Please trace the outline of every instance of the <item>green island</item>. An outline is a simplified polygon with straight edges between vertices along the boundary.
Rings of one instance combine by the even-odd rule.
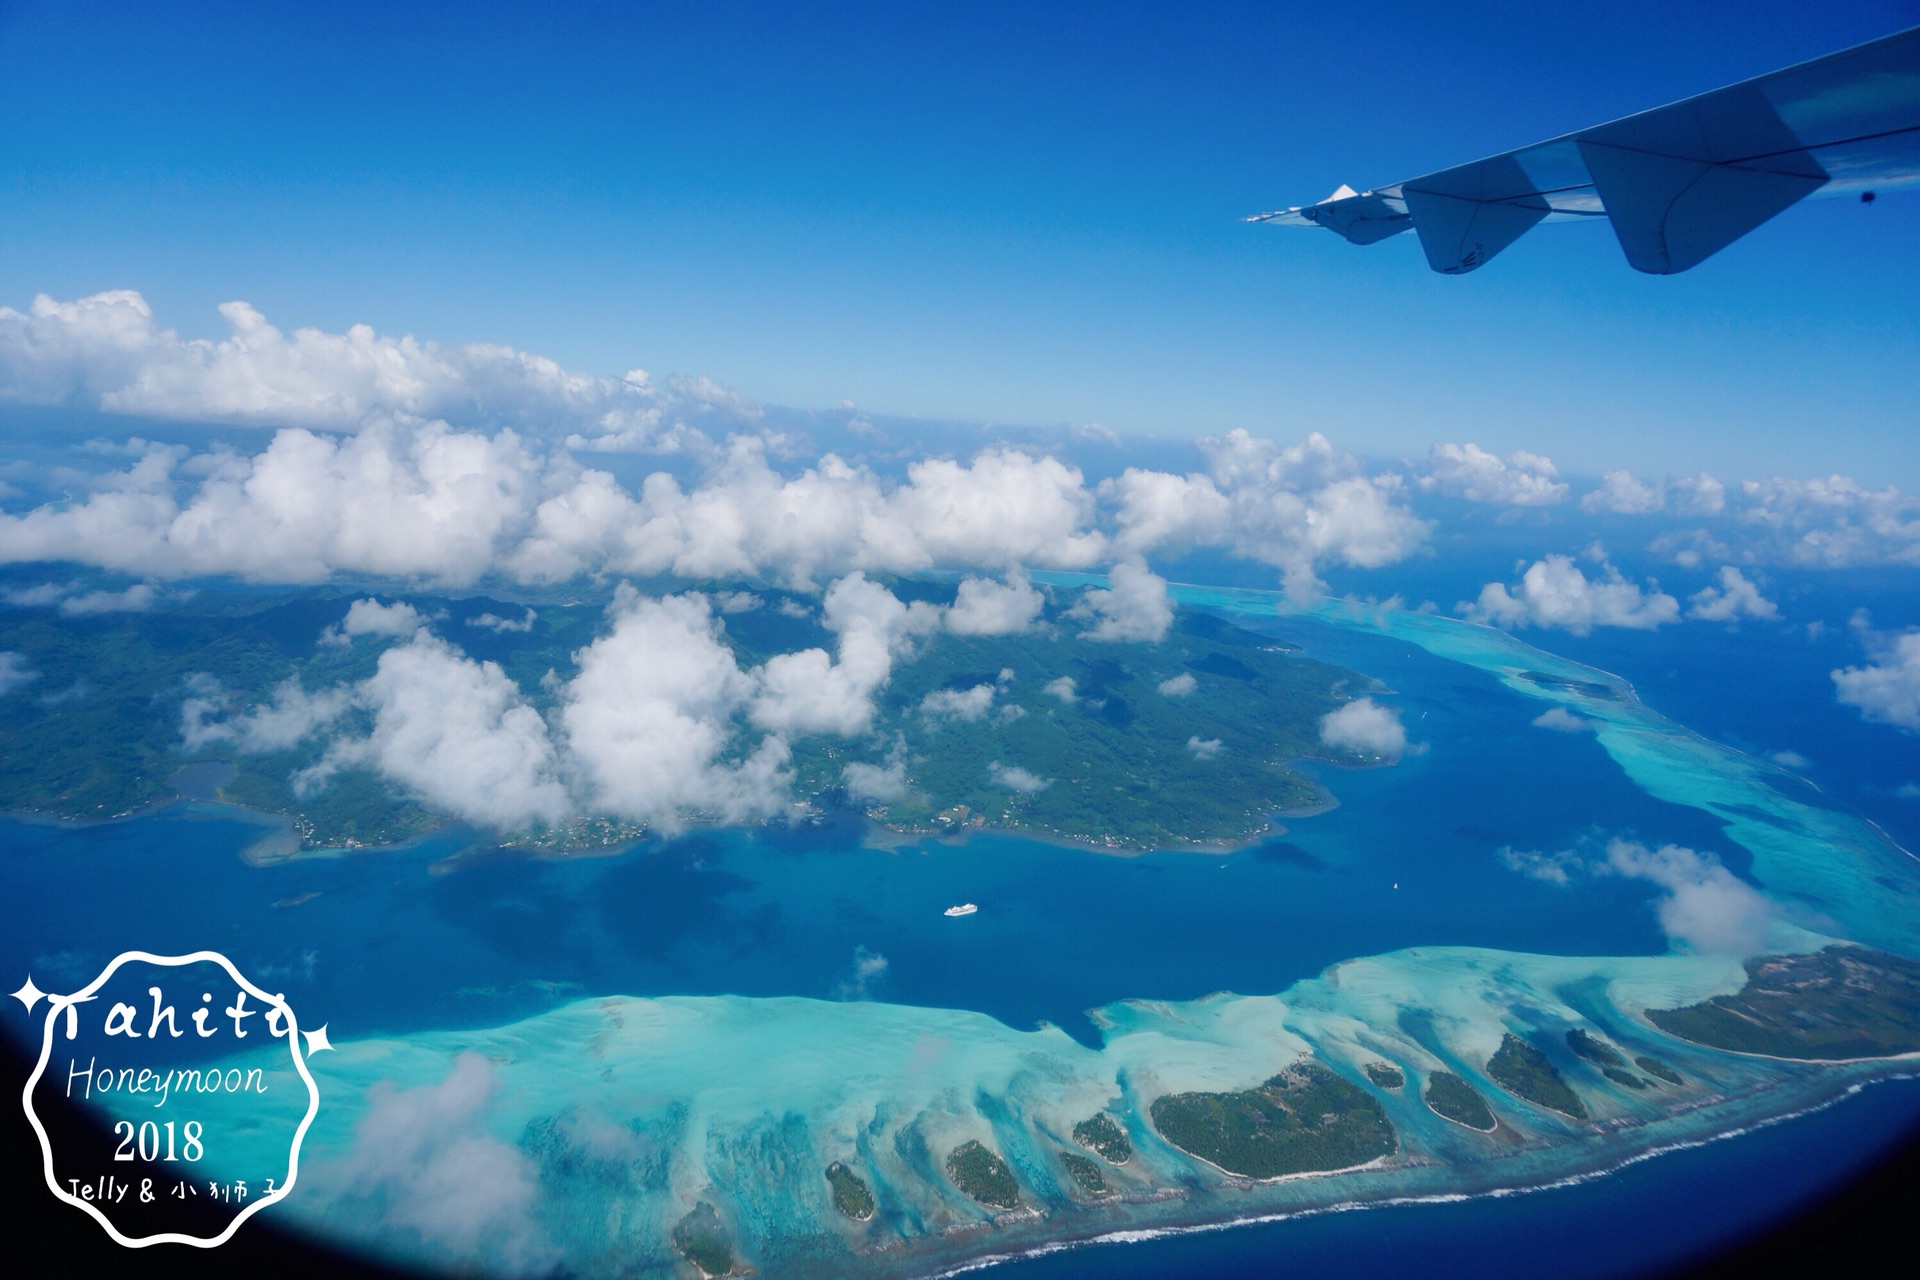
[[[1005,1161],[977,1140],[969,1140],[949,1153],[945,1163],[948,1177],[966,1195],[985,1206],[1006,1210],[1017,1208],[1020,1202],[1019,1187]]]
[[[1626,1062],[1622,1055],[1606,1042],[1582,1029],[1574,1028],[1566,1032],[1566,1041],[1570,1050],[1583,1059],[1600,1067],[1625,1068]]]
[[[1397,1134],[1378,1102],[1360,1088],[1319,1063],[1308,1060],[1293,1065],[1258,1088],[1235,1092],[1164,1095],[1152,1103],[1149,1113],[1157,1130],[1170,1144],[1231,1174],[1263,1179],[1305,1172],[1350,1168],[1393,1153],[1398,1149]]]
[[[1835,945],[1809,955],[1757,957],[1746,961],[1747,980],[1740,993],[1670,1010],[1648,1009],[1645,1016],[1655,1027],[1679,1038],[1721,1050],[1803,1060],[1831,1060],[1895,1056],[1920,1050],[1920,962],[1860,947]]]
[[[1438,1071],[1429,1075],[1425,1093],[1425,1100],[1429,1108],[1442,1117],[1460,1125],[1483,1132],[1492,1132],[1498,1123],[1483,1097],[1460,1076],[1450,1072]]]
[[[1648,1088],[1646,1081],[1628,1071],[1615,1067],[1604,1067],[1601,1072],[1606,1078],[1625,1087],[1638,1091]]]
[[[942,632],[920,640],[878,693],[871,731],[856,738],[806,735],[791,743],[795,799],[816,811],[853,806],[881,827],[912,837],[1001,828],[1123,852],[1242,843],[1264,831],[1275,812],[1319,803],[1322,793],[1289,763],[1298,759],[1360,760],[1319,743],[1318,722],[1359,678],[1203,611],[1181,608],[1163,641],[1087,644],[1068,613],[1078,594],[1059,589],[1031,630],[992,638]],[[343,766],[303,789],[295,780],[321,762],[335,737],[365,738],[372,713],[351,706],[328,732],[276,749],[239,751],[230,740],[210,738],[189,750],[183,736],[183,705],[196,698],[212,723],[267,705],[289,680],[311,696],[367,680],[395,638],[337,636],[349,603],[370,596],[411,605],[438,634],[475,660],[496,663],[537,711],[552,714],[582,650],[607,630],[607,596],[536,603],[525,630],[500,631],[489,623],[526,612],[526,601],[329,587],[261,590],[211,586],[149,612],[66,617],[50,609],[0,605],[0,650],[20,653],[33,680],[9,701],[9,732],[0,743],[0,809],[78,821],[123,817],[202,788],[170,785],[184,767],[231,764],[232,773],[200,795],[288,818],[299,848],[358,848],[407,842],[445,821],[411,793],[362,766]],[[817,597],[743,582],[699,584],[751,605],[721,616],[722,636],[743,669],[810,646],[835,652],[838,639],[819,623]],[[549,828],[495,833],[500,845],[544,854],[616,849],[646,834],[643,826],[589,816]],[[883,801],[847,795],[842,772],[853,762],[900,766],[906,790]],[[954,600],[953,582],[887,579],[900,599],[944,605]],[[689,590],[685,582],[638,583],[655,594]],[[743,718],[734,726],[744,743],[758,734]],[[972,704],[939,696],[979,691]]]
[[[1685,1084],[1684,1078],[1669,1065],[1662,1060],[1649,1055],[1641,1055],[1634,1059],[1635,1064],[1644,1072],[1671,1085],[1677,1086]]]
[[[1134,1152],[1128,1135],[1110,1116],[1102,1112],[1075,1124],[1072,1134],[1075,1141],[1099,1155],[1109,1163],[1117,1166],[1126,1165]]]
[[[1378,1087],[1391,1091],[1397,1091],[1404,1087],[1405,1077],[1399,1068],[1385,1062],[1370,1062],[1364,1065],[1364,1071],[1371,1082]]]
[[[731,1241],[714,1207],[702,1200],[674,1226],[671,1237],[673,1247],[706,1277],[728,1276],[734,1269],[734,1259]]]
[[[1486,1065],[1487,1076],[1514,1096],[1580,1121],[1588,1119],[1586,1107],[1554,1066],[1539,1049],[1508,1031],[1498,1049]]]
[[[830,1185],[833,1202],[837,1210],[852,1221],[863,1222],[870,1221],[876,1210],[876,1202],[868,1184],[843,1163],[836,1160],[825,1169],[825,1177]]]
[[[1063,1163],[1074,1182],[1083,1191],[1090,1195],[1104,1195],[1108,1189],[1104,1176],[1096,1162],[1086,1156],[1077,1153],[1062,1151],[1060,1155]]]

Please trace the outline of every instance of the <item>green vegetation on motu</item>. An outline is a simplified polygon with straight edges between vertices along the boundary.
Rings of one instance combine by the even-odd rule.
[[[1378,1087],[1395,1092],[1404,1087],[1405,1076],[1398,1067],[1382,1062],[1370,1062],[1364,1065],[1364,1070],[1370,1081]]]
[[[1517,1097],[1581,1121],[1588,1119],[1586,1107],[1568,1085],[1558,1070],[1537,1047],[1509,1032],[1504,1037],[1501,1045],[1485,1066],[1489,1078]]]
[[[1602,1068],[1610,1067],[1623,1068],[1626,1064],[1624,1058],[1612,1046],[1582,1029],[1576,1028],[1566,1032],[1566,1040],[1569,1047],[1576,1055]]]
[[[877,1204],[867,1183],[843,1163],[836,1160],[825,1169],[825,1176],[830,1185],[834,1205],[843,1215],[855,1221],[864,1222],[872,1219]]]
[[[1634,1059],[1635,1064],[1650,1075],[1672,1085],[1678,1086],[1685,1083],[1684,1079],[1669,1065],[1662,1060],[1651,1056],[1639,1056]]]
[[[1013,1210],[1019,1203],[1019,1187],[1005,1161],[977,1140],[970,1140],[950,1152],[946,1160],[947,1174],[956,1187],[971,1198],[988,1207]]]
[[[1170,1094],[1154,1100],[1149,1113],[1158,1132],[1175,1146],[1232,1174],[1256,1178],[1271,1178],[1296,1173],[1350,1168],[1397,1151],[1397,1134],[1377,1101],[1367,1092],[1319,1063],[1303,1060],[1255,1089],[1236,1092]]]
[[[1078,1153],[1062,1151],[1059,1156],[1076,1185],[1089,1195],[1104,1195],[1108,1189],[1104,1176],[1095,1161]]]
[[[1125,1165],[1130,1159],[1133,1151],[1128,1134],[1104,1111],[1074,1125],[1072,1136],[1077,1143],[1093,1151],[1115,1166]]]
[[[733,1272],[734,1262],[731,1242],[713,1206],[702,1200],[675,1225],[671,1237],[674,1248],[706,1276],[724,1276]]]
[[[1467,1127],[1484,1132],[1493,1132],[1498,1122],[1482,1096],[1461,1077],[1451,1072],[1437,1071],[1428,1077],[1425,1100],[1430,1109],[1444,1118]]]
[[[910,793],[870,811],[886,825],[912,832],[959,831],[974,825],[1026,831],[1124,850],[1249,840],[1263,830],[1274,811],[1315,803],[1319,792],[1287,763],[1301,757],[1350,758],[1319,743],[1318,719],[1341,704],[1334,687],[1354,674],[1304,657],[1286,646],[1200,611],[1181,610],[1165,640],[1156,644],[1086,642],[1054,605],[1040,629],[1003,638],[936,635],[912,661],[898,663],[878,703],[874,740],[899,745]],[[831,789],[849,758],[875,758],[873,749],[851,750],[843,740],[814,738],[794,744],[801,792]],[[975,721],[928,715],[921,708],[929,694],[993,687],[991,709]],[[1034,776],[1040,788],[1016,791],[1003,780],[1010,767]],[[1063,677],[1074,681],[1071,702],[1045,690]],[[1160,685],[1191,677],[1191,692],[1162,695]],[[900,583],[894,589],[906,596],[922,584]]]
[[[1843,1059],[1891,1056],[1920,1050],[1920,963],[1860,947],[1832,946],[1814,954],[1756,958],[1746,961],[1747,981],[1739,993],[1672,1010],[1647,1009],[1647,1019],[1668,1034],[1717,1049],[1795,1059]]]
[[[825,805],[844,802],[840,777],[847,762],[902,760],[910,791],[870,814],[898,830],[938,833],[979,825],[1018,829],[1126,850],[1251,839],[1274,811],[1316,800],[1315,788],[1286,764],[1290,758],[1333,755],[1317,741],[1318,718],[1339,704],[1333,689],[1354,676],[1206,613],[1183,609],[1160,644],[1086,642],[1066,612],[1078,595],[1061,591],[1034,631],[1009,637],[932,636],[895,665],[870,733],[856,739],[811,735],[794,743],[795,798]],[[49,608],[0,607],[0,652],[18,652],[31,678],[4,695],[8,733],[0,737],[0,808],[79,820],[118,817],[174,798],[167,781],[185,764],[226,759],[236,767],[219,798],[289,818],[306,847],[349,847],[403,842],[441,821],[412,795],[364,768],[344,768],[296,787],[338,737],[365,738],[371,713],[351,707],[331,729],[278,751],[244,752],[217,736],[189,751],[183,735],[182,705],[199,697],[215,723],[266,705],[287,680],[314,694],[369,678],[394,638],[319,643],[359,597],[411,603],[439,634],[476,660],[496,663],[538,711],[552,713],[564,682],[577,670],[575,655],[607,629],[606,596],[538,604],[527,631],[499,631],[476,620],[524,615],[524,603],[331,587],[265,590],[213,586],[149,612],[66,617]],[[751,586],[757,606],[723,615],[724,638],[744,668],[808,646],[834,651],[837,641],[817,621],[817,598]],[[616,846],[644,833],[635,825],[594,818],[550,829],[503,834],[505,844],[541,852]],[[929,693],[993,686],[991,710],[973,722],[923,712]],[[954,584],[903,579],[889,584],[903,598],[947,603]],[[1014,767],[1040,781],[1039,790],[1014,790],[1004,781]],[[1161,695],[1159,685],[1185,675],[1195,682],[1184,696]],[[1075,681],[1071,702],[1044,691],[1063,676]],[[37,582],[15,570],[0,572],[0,585]],[[688,591],[685,581],[644,584],[655,592]]]
[[[1647,1082],[1631,1073],[1616,1067],[1604,1067],[1601,1072],[1605,1077],[1625,1087],[1638,1091],[1648,1088]]]

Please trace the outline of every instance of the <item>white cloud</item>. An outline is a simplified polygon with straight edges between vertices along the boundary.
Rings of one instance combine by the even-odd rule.
[[[889,590],[857,571],[831,585],[822,605],[823,625],[838,636],[837,660],[818,648],[774,656],[753,673],[758,686],[749,714],[756,725],[786,734],[825,732],[849,736],[866,731],[874,714],[873,694],[889,680],[894,659],[914,641],[940,626],[940,611],[922,602],[903,604]]]
[[[1624,579],[1611,565],[1603,566],[1605,574],[1590,580],[1568,556],[1551,554],[1527,568],[1517,589],[1498,583],[1486,584],[1477,602],[1457,606],[1468,619],[1502,627],[1534,626],[1557,627],[1584,636],[1596,626],[1649,629],[1678,620],[1679,602],[1650,582],[1646,589]]]
[[[1544,711],[1530,722],[1533,726],[1565,733],[1575,733],[1588,731],[1596,728],[1598,724],[1594,720],[1574,714],[1562,707],[1556,706]]]
[[[1408,750],[1407,736],[1397,710],[1375,702],[1369,697],[1360,697],[1321,717],[1319,732],[1321,741],[1327,746],[1395,760]]]
[[[366,1111],[355,1127],[352,1149],[337,1163],[317,1170],[318,1190],[335,1198],[335,1212],[349,1212],[424,1244],[432,1256],[509,1273],[542,1271],[558,1256],[536,1221],[539,1187],[538,1167],[517,1146],[487,1133],[484,1119],[497,1087],[493,1069],[484,1056],[470,1051],[458,1055],[445,1081],[401,1090],[388,1081],[376,1082],[368,1091]]]
[[[1300,598],[1323,591],[1316,567],[1326,561],[1370,569],[1402,559],[1421,545],[1431,528],[1405,506],[1402,478],[1392,474],[1368,476],[1358,458],[1336,449],[1317,432],[1287,449],[1238,429],[1223,437],[1204,437],[1196,442],[1208,461],[1208,473],[1179,476],[1133,468],[1101,485],[1099,494],[1115,506],[1116,548],[1124,558],[1158,550],[1181,551],[1204,546],[1223,546],[1235,554],[1280,568],[1287,591]]]
[[[883,765],[864,762],[850,762],[842,770],[842,784],[850,800],[856,803],[884,803],[896,800],[907,794],[908,786],[904,761],[896,758]]]
[[[217,742],[230,742],[240,751],[255,753],[285,751],[338,722],[355,705],[355,690],[344,686],[309,694],[297,677],[290,677],[276,687],[269,700],[236,717],[226,718],[232,700],[214,677],[201,673],[188,679],[188,694],[182,702],[182,738],[187,751],[196,751]]]
[[[1214,758],[1223,750],[1222,739],[1201,739],[1195,734],[1187,740],[1187,748],[1197,760],[1205,761]]]
[[[1025,574],[1015,569],[1008,571],[1004,584],[972,576],[964,578],[959,585],[954,603],[945,614],[946,627],[955,634],[993,636],[1019,633],[1030,627],[1044,607],[1044,596],[1031,586]]]
[[[998,761],[989,763],[989,776],[994,784],[1022,794],[1035,794],[1051,785],[1051,780],[1041,778],[1026,769],[1016,766],[1007,766]]]
[[[496,663],[474,661],[429,633],[416,631],[410,643],[383,652],[374,675],[357,687],[356,700],[370,710],[374,724],[367,738],[336,738],[308,783],[321,784],[339,767],[367,766],[414,793],[431,809],[496,829],[511,830],[565,821],[572,809],[546,723]]]
[[[588,805],[599,811],[667,828],[677,827],[691,813],[734,822],[773,815],[783,807],[789,795],[788,748],[784,738],[772,733],[743,758],[727,759],[734,735],[731,720],[755,694],[755,684],[721,640],[708,600],[693,594],[651,599],[623,589],[615,601],[613,630],[577,654],[579,672],[565,688],[557,723]]]
[[[466,625],[487,629],[499,633],[529,633],[537,619],[535,609],[527,608],[522,618],[516,619],[502,617],[491,612],[487,612],[467,619]]]
[[[1588,512],[1609,512],[1617,514],[1651,514],[1663,510],[1666,504],[1665,488],[1660,483],[1642,481],[1626,470],[1613,470],[1603,473],[1601,486],[1581,498],[1581,507]]]
[[[1062,676],[1049,681],[1043,688],[1043,694],[1057,698],[1070,706],[1078,700],[1076,679],[1070,676]]]
[[[355,638],[365,635],[388,637],[408,636],[427,625],[427,619],[412,606],[404,602],[385,605],[370,597],[352,601],[341,623],[323,629],[319,644],[331,646],[346,646]]]
[[[1504,846],[1497,854],[1511,870],[1563,888],[1586,876],[1618,876],[1650,882],[1664,891],[1654,905],[1658,922],[1671,941],[1692,952],[1749,955],[1761,949],[1775,912],[1771,903],[1755,889],[1731,873],[1710,854],[1670,844],[1654,848],[1633,840],[1613,837],[1599,854],[1573,849],[1550,852],[1523,851]]]
[[[1568,485],[1558,480],[1558,472],[1550,458],[1524,451],[1515,451],[1503,459],[1470,442],[1464,445],[1446,443],[1433,445],[1429,453],[1427,474],[1420,478],[1420,487],[1481,504],[1532,506],[1559,504],[1568,494]]]
[[[939,719],[968,722],[978,721],[985,717],[991,709],[997,690],[995,684],[980,684],[966,689],[940,689],[925,695],[920,705],[921,713],[931,719]]]
[[[1868,633],[1869,653],[1874,662],[1831,671],[1838,701],[1858,708],[1867,720],[1889,724],[1911,731],[1920,731],[1920,631],[1912,631],[1887,639]]]
[[[1671,940],[1692,951],[1749,955],[1761,949],[1773,911],[1770,903],[1755,889],[1736,877],[1710,855],[1670,844],[1652,848],[1637,842],[1617,838],[1608,842],[1604,869],[1618,875],[1650,881],[1667,891],[1655,908],[1660,924]]]
[[[1197,679],[1191,672],[1184,672],[1159,683],[1156,688],[1160,695],[1170,698],[1183,698],[1193,693],[1197,688]]]
[[[836,987],[836,996],[842,1000],[861,1001],[871,999],[876,988],[884,981],[890,966],[886,955],[868,951],[864,946],[856,946],[851,973]]]
[[[1876,564],[1920,565],[1920,497],[1905,494],[1892,485],[1871,491],[1849,477],[1835,475],[1822,479],[1791,481],[1778,478],[1743,483],[1741,519],[1772,539],[1768,554],[1791,563],[1821,568]]]
[[[1796,770],[1803,770],[1809,767],[1811,762],[1807,757],[1798,752],[1790,750],[1781,750],[1769,754],[1768,759],[1785,768]]]
[[[38,678],[38,673],[32,669],[26,655],[15,651],[2,651],[0,655],[0,697]]]
[[[1570,886],[1576,876],[1586,871],[1585,861],[1578,852],[1571,850],[1544,852],[1516,850],[1510,847],[1501,847],[1496,854],[1508,868],[1526,876],[1562,887]]]
[[[63,584],[47,583],[29,588],[8,590],[3,594],[8,603],[25,607],[56,607],[63,616],[76,617],[125,612],[146,612],[158,602],[159,593],[151,583],[137,583],[119,591],[100,589],[84,592],[76,581]]]
[[[1687,616],[1695,620],[1736,622],[1742,618],[1771,621],[1780,617],[1777,605],[1763,596],[1756,585],[1747,579],[1738,568],[1727,564],[1718,571],[1717,585],[1711,585],[1690,596]]]
[[[246,302],[226,302],[219,309],[231,332],[222,341],[188,340],[158,325],[147,302],[135,291],[112,291],[64,303],[38,295],[27,313],[0,306],[0,398],[35,403],[68,403],[150,417],[351,431],[372,420],[397,417],[584,430],[583,447],[674,448],[690,434],[684,419],[715,416],[732,423],[750,422],[758,409],[703,380],[671,380],[663,392],[640,370],[616,380],[570,372],[545,358],[490,343],[457,346],[379,335],[363,324],[338,334],[302,327],[288,337]]]
[[[1140,561],[1124,561],[1113,566],[1108,575],[1110,588],[1089,588],[1068,616],[1093,623],[1082,632],[1085,639],[1097,641],[1160,641],[1172,624],[1173,612],[1166,591],[1166,580],[1153,573]]]

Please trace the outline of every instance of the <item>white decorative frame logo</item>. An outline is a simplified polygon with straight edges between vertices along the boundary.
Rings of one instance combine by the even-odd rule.
[[[295,1185],[302,1142],[319,1108],[320,1094],[304,1060],[296,1018],[283,995],[268,994],[249,981],[223,954],[205,950],[182,956],[161,956],[138,950],[120,953],[89,985],[67,996],[50,996],[39,1059],[22,1092],[24,1111],[40,1142],[46,1183],[55,1197],[88,1213],[123,1247],[140,1248],[159,1243],[178,1243],[209,1249],[225,1243],[251,1215],[285,1197]],[[170,1232],[135,1238],[126,1237],[96,1206],[56,1185],[52,1144],[33,1106],[33,1094],[50,1058],[55,1025],[60,1014],[94,998],[95,994],[121,966],[132,960],[163,967],[177,967],[199,963],[216,963],[223,968],[240,988],[280,1014],[286,1023],[286,1036],[294,1067],[308,1089],[309,1104],[292,1138],[286,1180],[272,1192],[248,1203],[218,1236],[209,1238]],[[308,1035],[314,1048],[327,1047],[324,1027]]]

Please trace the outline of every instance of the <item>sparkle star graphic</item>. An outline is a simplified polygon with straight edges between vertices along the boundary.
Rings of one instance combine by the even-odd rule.
[[[300,1034],[306,1039],[306,1051],[308,1056],[320,1051],[331,1051],[333,1047],[328,1040],[327,1028],[325,1024],[313,1031],[304,1031]]]
[[[30,1015],[33,1011],[37,1004],[47,993],[38,989],[29,976],[21,988],[11,994],[15,998],[21,1001]]]

